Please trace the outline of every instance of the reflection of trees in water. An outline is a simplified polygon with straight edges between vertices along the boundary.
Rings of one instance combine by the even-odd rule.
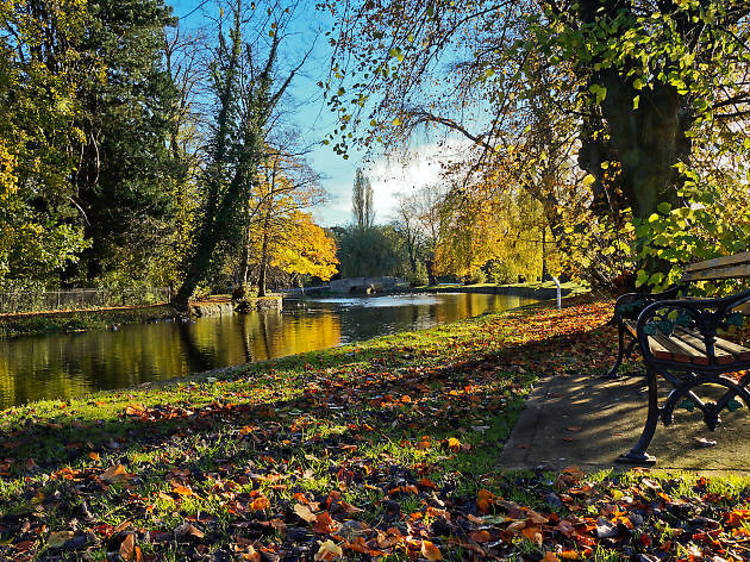
[[[488,310],[507,308],[523,304],[523,299],[492,295],[456,295],[431,296],[420,304],[419,297],[405,306],[355,307],[341,310],[329,305],[316,305],[316,311],[298,310],[291,312],[270,311],[199,319],[194,323],[170,322],[124,326],[118,331],[95,331],[78,334],[59,334],[0,341],[0,407],[47,397],[71,397],[96,389],[125,387],[150,380],[164,379],[222,366],[233,365],[335,346],[340,342],[366,339],[386,333],[426,327],[480,314]]]
[[[47,397],[69,397],[100,389],[126,387],[157,378],[164,373],[185,374],[187,368],[180,349],[174,345],[173,324],[126,326],[117,331],[94,331],[78,334],[59,334],[18,338],[0,342],[0,405],[4,406]]]
[[[184,355],[188,363],[189,369],[191,372],[208,370],[213,367],[213,358],[206,354],[201,349],[193,340],[193,334],[189,325],[183,322],[178,322],[177,327],[177,332]]]

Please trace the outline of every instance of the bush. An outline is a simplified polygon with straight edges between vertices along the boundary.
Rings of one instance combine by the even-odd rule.
[[[486,282],[486,275],[481,269],[477,269],[479,270],[474,271],[467,275],[463,276],[462,281],[464,285],[468,285],[484,283]]]

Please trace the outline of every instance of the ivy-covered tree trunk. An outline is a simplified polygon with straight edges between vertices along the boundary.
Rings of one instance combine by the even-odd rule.
[[[601,105],[602,116],[605,122],[609,138],[608,144],[601,140],[601,134],[591,130],[592,136],[584,139],[579,162],[583,168],[597,178],[596,191],[600,205],[616,209],[620,206],[616,200],[620,197],[630,206],[635,217],[646,218],[657,211],[659,203],[667,202],[674,206],[679,202],[677,194],[680,178],[674,166],[680,162],[688,163],[690,154],[690,142],[685,133],[690,125],[689,111],[683,107],[683,101],[673,86],[660,86],[651,91],[637,91],[614,72],[602,77],[607,96]],[[638,95],[638,109],[632,107]],[[614,162],[614,168],[604,163]]]
[[[205,209],[194,247],[188,258],[185,279],[172,304],[179,309],[186,310],[189,299],[199,283],[205,278],[211,267],[214,251],[221,242],[236,241],[242,231],[241,202],[247,200],[255,177],[266,151],[266,137],[270,117],[294,77],[306,61],[309,51],[298,65],[288,72],[278,88],[273,90],[281,40],[286,36],[281,30],[289,23],[290,11],[280,4],[268,9],[271,20],[270,44],[261,60],[251,44],[242,44],[242,0],[235,0],[232,6],[234,17],[233,26],[230,32],[231,48],[227,48],[225,37],[220,33],[220,48],[214,78],[219,107],[215,134],[211,149],[211,161],[204,175],[207,192]]]

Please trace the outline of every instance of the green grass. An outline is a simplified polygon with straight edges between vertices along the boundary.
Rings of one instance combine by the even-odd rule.
[[[332,540],[353,560],[362,548],[390,560],[414,559],[430,540],[448,560],[467,556],[538,559],[558,550],[597,560],[626,559],[622,545],[586,536],[586,541],[561,535],[552,519],[540,527],[540,544],[509,524],[527,517],[529,508],[556,518],[612,517],[610,505],[625,510],[658,500],[643,473],[576,475],[561,486],[556,473],[504,472],[497,457],[538,374],[560,364],[560,356],[588,358],[582,369],[598,373],[611,357],[589,353],[612,342],[612,330],[600,327],[612,304],[581,301],[560,312],[544,305],[468,320],[420,332],[403,333],[357,344],[259,363],[232,370],[220,378],[200,376],[156,386],[101,393],[67,401],[44,401],[7,409],[0,418],[0,444],[4,452],[0,470],[0,559],[103,559],[120,548],[130,532],[143,554],[161,560],[201,559],[210,555],[232,559],[264,549],[292,559],[312,559],[323,541]],[[715,479],[696,490],[694,475],[649,474],[664,492],[690,506],[681,518],[708,510],[715,517],[741,505],[747,496],[748,479]],[[673,553],[689,546],[669,537],[675,524],[652,510],[647,515],[649,532]],[[332,517],[333,527],[309,523],[295,513],[303,505],[320,518]],[[103,480],[106,470],[121,465],[128,476],[121,483]],[[334,527],[354,524],[362,528],[362,544]],[[188,522],[200,530],[202,537],[174,534]],[[586,485],[591,489],[582,496],[577,490]]]
[[[178,313],[174,308],[168,305],[155,305],[151,306],[116,310],[90,310],[59,313],[43,313],[26,315],[6,316],[0,317],[0,337],[15,337],[23,335],[32,335],[55,332],[71,332],[110,328],[114,325],[143,322],[177,317]]]

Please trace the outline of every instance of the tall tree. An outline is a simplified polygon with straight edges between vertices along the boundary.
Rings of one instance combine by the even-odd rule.
[[[545,110],[575,123],[578,164],[584,171],[594,211],[618,224],[622,213],[632,213],[636,243],[634,257],[643,270],[657,270],[694,253],[727,251],[737,237],[748,239],[730,216],[731,235],[701,232],[704,220],[682,220],[691,202],[709,200],[721,191],[706,184],[728,160],[720,158],[700,162],[694,157],[704,144],[717,154],[744,149],[745,123],[749,98],[745,84],[748,71],[747,41],[750,6],[746,0],[699,1],[695,0],[523,0],[519,2],[476,2],[375,0],[331,2],[331,8],[353,16],[339,19],[338,56],[332,68],[329,99],[349,127],[333,145],[340,151],[348,150],[351,126],[372,129],[360,140],[369,145],[378,138],[397,142],[420,127],[444,128],[477,144],[485,155],[519,142],[519,132],[507,121],[529,104],[529,89],[547,74],[552,78]],[[705,243],[689,246],[687,233]],[[680,242],[664,244],[667,233]],[[652,282],[664,278],[655,272]]]
[[[14,0],[0,4],[0,281],[22,279],[45,282],[51,273],[75,261],[79,252],[87,246],[77,220],[78,212],[70,179],[75,167],[75,154],[83,133],[76,124],[81,110],[76,94],[78,53],[67,47],[83,32],[86,16],[85,7],[77,3],[48,3]]]
[[[311,245],[312,241],[317,240],[321,242],[320,276],[330,276],[326,267],[335,262],[335,255],[331,253],[332,241],[326,243],[327,236],[321,237],[306,210],[323,201],[325,194],[319,183],[319,175],[315,173],[301,156],[282,151],[269,145],[258,172],[261,176],[253,186],[248,203],[246,231],[241,260],[241,282],[247,283],[249,272],[254,265],[257,273],[256,280],[259,296],[265,296],[268,270],[272,263],[279,263],[279,257],[282,253],[286,256],[282,261],[289,273],[307,273],[294,270],[290,252],[293,248],[305,248],[309,269],[314,269],[312,265],[316,255]],[[291,145],[288,136],[284,136],[283,143],[287,146]]]
[[[310,50],[295,64],[281,75],[279,68],[282,43],[289,33],[288,27],[294,15],[294,8],[270,1],[266,7],[253,3],[247,15],[240,0],[235,0],[229,7],[231,26],[227,36],[223,30],[223,21],[219,27],[219,37],[212,69],[213,92],[216,99],[216,115],[206,168],[200,181],[204,201],[194,243],[188,255],[184,280],[173,302],[179,308],[187,308],[188,299],[209,271],[218,244],[241,238],[243,203],[249,196],[265,153],[268,135],[274,113],[288,87],[307,59]],[[246,18],[257,23],[255,34],[246,41],[243,37],[243,22]]]
[[[373,191],[370,180],[360,168],[356,168],[352,194],[352,211],[354,223],[358,228],[363,229],[371,228],[374,224]]]

